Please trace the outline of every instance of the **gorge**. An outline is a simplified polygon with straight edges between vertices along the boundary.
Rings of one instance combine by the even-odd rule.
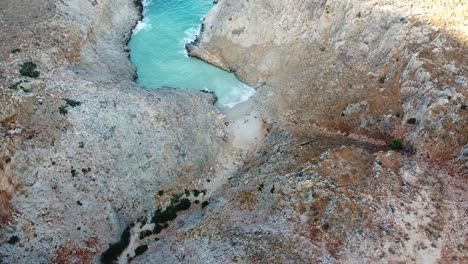
[[[466,98],[468,94],[467,7],[463,1],[395,0],[270,0],[219,0],[203,20],[203,29],[197,41],[187,45],[187,54],[234,73],[242,82],[257,89],[250,99],[228,110],[215,107],[215,95],[198,91],[206,78],[192,76],[175,88],[146,89],[141,87],[145,73],[130,62],[137,59],[130,36],[141,17],[141,3],[130,0],[14,0],[0,2],[0,250],[0,263],[395,263],[466,263],[468,147],[468,115]],[[177,86],[160,82],[147,86]],[[229,84],[239,84],[231,74]],[[182,43],[173,48],[183,52]]]

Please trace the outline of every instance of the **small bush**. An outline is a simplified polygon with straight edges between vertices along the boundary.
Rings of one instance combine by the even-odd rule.
[[[14,235],[15,236],[10,237],[7,242],[9,244],[13,245],[19,242],[20,238],[19,240],[19,237]]]
[[[32,91],[32,89],[23,87],[24,86],[20,86],[21,90],[26,93],[31,93]]]
[[[141,232],[139,236],[140,240],[144,239],[144,238],[149,236],[153,234],[153,232],[149,230],[148,230]]]
[[[14,84],[9,85],[8,88],[14,90],[19,90],[17,89],[23,87],[19,85],[23,82],[21,81],[19,81]]]
[[[180,199],[181,198],[183,194],[173,194],[171,200],[171,204],[175,204],[179,203]]]
[[[20,74],[23,76],[34,78],[38,78],[40,74],[39,71],[36,70],[38,65],[31,61],[27,61],[29,62],[26,62],[21,65]]]
[[[59,113],[63,115],[65,115],[69,112],[68,111],[66,108],[68,107],[64,106],[60,106],[59,109]]]
[[[174,220],[177,216],[177,214],[175,210],[171,207],[170,207],[165,210],[164,211],[160,209],[156,210],[153,215],[151,222],[156,224],[160,223],[161,224]]]
[[[202,206],[201,204],[202,209],[209,205],[210,203],[207,201],[202,202]]]
[[[416,120],[417,122],[416,118],[411,118],[407,120],[407,123],[410,124],[416,124]]]
[[[389,147],[394,150],[402,150],[404,146],[402,141],[398,139],[395,139],[390,141],[389,140],[388,145]]]
[[[152,231],[152,234],[159,234],[164,228],[164,226],[159,224],[155,224],[155,225]]]
[[[117,242],[110,245],[108,249],[101,255],[101,263],[108,264],[106,263],[110,264],[115,263],[120,255],[130,243],[130,235],[131,235],[129,226],[123,232],[121,235],[120,241]]]
[[[28,93],[32,92],[32,89],[28,88],[26,88],[20,84],[24,83],[22,82],[24,81],[19,81],[15,83],[8,86],[8,88],[12,90],[16,90],[20,89],[25,92]]]
[[[259,190],[257,191],[262,191],[264,187],[264,184],[263,183],[259,185],[257,189]]]
[[[190,208],[191,204],[190,200],[189,200],[186,198],[182,199],[181,199],[179,203],[175,205],[174,206],[175,210],[177,211],[181,211],[186,210]]]
[[[81,102],[70,99],[64,99],[67,104],[68,105],[72,107],[73,108],[81,105],[83,103]]]
[[[135,249],[135,256],[137,256],[143,254],[148,248],[148,246],[147,245],[143,245],[138,247]]]
[[[14,54],[17,53],[18,53],[22,50],[20,48],[16,48],[12,50],[11,49],[10,53]]]

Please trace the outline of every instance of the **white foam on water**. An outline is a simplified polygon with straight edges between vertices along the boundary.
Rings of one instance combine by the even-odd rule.
[[[133,30],[133,34],[136,34],[142,30],[147,31],[151,30],[152,26],[150,20],[146,17],[142,19],[144,20],[138,21],[138,22],[136,26]]]
[[[228,91],[229,96],[223,96],[217,103],[219,108],[224,109],[226,110],[231,108],[238,104],[246,101],[256,93],[255,89],[249,86],[244,84],[240,84],[239,86],[229,90],[229,93]]]
[[[186,48],[185,50],[185,45],[195,40],[200,31],[201,27],[199,26],[197,27],[193,27],[189,28],[184,31],[185,36],[178,42],[182,45],[182,49],[180,52],[180,53],[185,55],[185,57],[188,57],[188,54]]]
[[[145,16],[146,11],[146,7],[148,7],[151,3],[152,5],[152,0],[143,0],[142,2],[143,8],[144,6],[143,13],[143,19],[139,21],[131,33],[136,34],[142,30],[148,31],[152,29],[152,27],[150,19]]]
[[[131,59],[137,66],[139,77],[137,81],[145,87],[150,88],[168,86],[179,88],[199,89],[212,91],[219,97],[216,106],[221,109],[227,110],[242,102],[247,101],[256,91],[252,88],[242,83],[232,74],[188,56],[185,45],[195,40],[200,33],[203,16],[212,4],[212,0],[176,1],[165,1],[143,0],[143,19],[138,23],[133,31],[134,36],[129,43],[132,54]]]

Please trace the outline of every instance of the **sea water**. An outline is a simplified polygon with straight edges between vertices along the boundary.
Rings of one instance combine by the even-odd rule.
[[[213,5],[212,0],[144,0],[143,20],[138,23],[129,42],[131,61],[136,65],[138,74],[137,83],[142,86],[148,88],[171,87],[213,91],[218,98],[217,105],[222,110],[228,109],[241,102],[246,101],[256,90],[238,80],[234,74],[227,72],[200,60],[188,56],[184,45],[194,40],[199,32],[203,17]]]

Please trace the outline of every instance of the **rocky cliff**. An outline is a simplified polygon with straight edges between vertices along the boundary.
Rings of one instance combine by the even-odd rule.
[[[460,220],[466,217],[467,197],[466,193],[468,126],[467,98],[468,93],[467,6],[459,1],[264,1],[257,0],[232,1],[224,0],[218,2],[205,19],[202,35],[188,49],[192,55],[231,71],[250,84],[259,87],[254,99],[265,119],[272,122],[273,127],[262,149],[253,156],[252,160],[217,193],[216,203],[195,228],[190,229],[182,241],[173,242],[190,262],[254,262],[277,263],[360,263],[364,262],[461,263],[466,261],[464,231],[468,228]],[[155,251],[154,256],[170,257],[170,248]],[[201,249],[192,247],[191,241],[208,241]],[[395,146],[395,139],[401,139],[404,146]]]
[[[466,107],[467,75],[467,6],[459,1],[338,1],[220,1],[206,18],[204,31],[197,46],[190,47],[192,54],[234,72],[242,79],[253,85],[266,85],[265,89],[267,104],[280,107],[278,115],[286,122],[306,126],[316,126],[347,134],[354,134],[386,141],[393,138],[401,138],[418,153],[435,160],[466,163],[465,156],[468,132]]]
[[[302,0],[296,1],[220,0],[206,17],[200,39],[188,47],[190,54],[235,73],[238,77],[257,88],[257,93],[248,104],[226,113],[227,120],[214,108],[212,95],[175,89],[143,90],[133,83],[134,67],[130,64],[125,44],[139,16],[139,5],[130,0],[28,1],[1,1],[0,51],[2,55],[0,78],[0,262],[11,263],[162,263],[389,263],[466,263],[467,161],[467,57],[466,4],[459,1]],[[238,133],[253,123],[261,127],[251,139],[247,133]]]
[[[183,193],[185,189],[204,190],[203,184],[213,176],[224,162],[221,153],[225,147],[222,117],[213,105],[215,97],[205,93],[170,89],[144,90],[134,84],[135,69],[128,60],[126,42],[139,16],[137,3],[128,0],[108,1],[4,1],[0,3],[3,23],[0,32],[2,44],[0,103],[0,241],[0,263],[84,263],[97,262],[110,243],[116,243],[127,226],[145,213],[167,204],[173,194]]]

